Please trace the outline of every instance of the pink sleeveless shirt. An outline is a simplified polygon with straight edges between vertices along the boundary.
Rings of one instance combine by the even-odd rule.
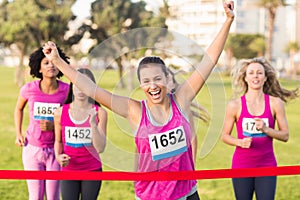
[[[64,153],[71,157],[69,164],[65,167],[60,168],[63,171],[88,171],[99,170],[102,166],[99,154],[98,153],[92,144],[92,134],[90,125],[89,120],[89,116],[85,121],[81,123],[75,123],[70,117],[69,112],[70,104],[65,104],[62,108],[61,122],[62,132],[62,139],[63,143]],[[95,106],[95,107],[98,112],[98,106]]]
[[[269,95],[265,94],[265,100],[264,111],[262,115],[258,116],[254,116],[249,113],[247,108],[245,96],[242,96],[241,99],[242,107],[241,114],[236,124],[237,130],[238,138],[241,139],[245,137],[252,137],[252,142],[250,148],[246,148],[236,147],[233,157],[232,162],[232,168],[246,168],[269,167],[276,166],[277,164],[273,149],[273,139],[262,132],[256,129],[255,123],[253,120],[254,117],[262,118],[266,124],[268,126],[273,129],[275,125],[275,121],[271,111],[270,104]]]
[[[171,114],[170,119],[165,125],[155,125],[150,122],[149,116],[147,111],[146,102],[142,100],[142,115],[140,125],[135,137],[135,140],[139,156],[138,165],[138,172],[166,172],[187,171],[194,170],[194,166],[192,154],[191,141],[191,128],[189,122],[182,114],[173,98],[173,95],[170,95],[171,105]],[[175,200],[188,194],[196,184],[196,180],[187,180],[185,181],[137,181],[135,184],[135,192],[137,197],[143,200]]]
[[[28,143],[34,146],[45,148],[50,147],[51,149],[54,145],[54,131],[42,131],[40,128],[40,120],[49,120],[53,121],[54,119],[53,115],[55,110],[62,105],[67,96],[68,92],[69,86],[68,84],[58,80],[58,89],[56,93],[52,94],[46,94],[41,91],[39,85],[41,80],[36,80],[26,84],[22,87],[20,91],[20,95],[27,100],[29,111],[30,120],[28,127],[26,131],[26,139]]]

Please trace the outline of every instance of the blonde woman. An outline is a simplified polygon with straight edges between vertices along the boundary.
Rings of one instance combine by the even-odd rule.
[[[286,117],[284,103],[291,99],[298,97],[298,90],[288,90],[283,88],[280,84],[277,78],[275,69],[270,64],[262,58],[253,58],[255,59],[243,60],[238,63],[233,70],[232,74],[233,78],[233,85],[235,89],[235,95],[242,95],[228,102],[222,134],[222,139],[225,143],[236,147],[232,160],[232,168],[248,168],[271,167],[277,166],[273,148],[273,138],[287,143],[289,135],[288,123]],[[257,200],[272,200],[275,198],[276,184],[276,176],[271,177],[232,178],[236,199],[241,200],[251,200],[255,191]],[[236,125],[237,133],[237,138],[231,135],[234,124]],[[276,122],[278,129],[275,129]]]

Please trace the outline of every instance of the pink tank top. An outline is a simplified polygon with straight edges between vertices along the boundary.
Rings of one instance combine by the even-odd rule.
[[[69,86],[68,84],[58,80],[58,91],[54,94],[46,94],[41,91],[39,85],[41,80],[36,80],[26,84],[22,87],[20,91],[20,95],[27,100],[29,111],[29,115],[30,119],[28,127],[26,131],[26,139],[28,143],[34,146],[45,148],[52,148],[54,145],[55,136],[54,135],[54,131],[42,131],[40,128],[40,120],[49,120],[53,121],[54,119],[53,115],[55,110],[62,105],[67,96],[68,92]]]
[[[189,122],[182,114],[173,98],[173,95],[170,95],[171,105],[171,115],[169,121],[163,125],[154,125],[150,120],[145,101],[142,101],[142,115],[140,125],[135,137],[135,140],[139,156],[138,163],[138,172],[166,172],[187,171],[194,170],[194,166],[192,154],[191,141],[191,128]],[[135,184],[135,192],[137,197],[143,200],[151,199],[152,200],[175,200],[188,194],[196,184],[196,180],[187,180],[185,181],[137,181]]]
[[[245,137],[252,137],[251,147],[247,149],[247,148],[236,147],[233,157],[232,162],[232,168],[249,168],[268,167],[277,166],[277,164],[273,149],[273,139],[262,132],[256,129],[255,124],[253,118],[257,117],[263,119],[267,126],[273,129],[275,125],[275,121],[271,111],[270,104],[269,95],[265,94],[265,103],[264,107],[265,107],[263,114],[259,116],[254,116],[249,113],[247,108],[245,96],[242,96],[241,99],[242,107],[241,114],[236,124],[238,136],[239,140]]]
[[[102,166],[101,162],[100,157],[96,150],[92,144],[92,134],[89,121],[89,116],[85,121],[81,123],[74,123],[70,117],[69,112],[70,104],[65,104],[62,108],[61,122],[62,130],[62,138],[64,153],[70,156],[71,158],[69,163],[66,167],[62,167],[61,171],[91,171],[100,169]],[[95,107],[98,112],[98,106],[95,106]]]

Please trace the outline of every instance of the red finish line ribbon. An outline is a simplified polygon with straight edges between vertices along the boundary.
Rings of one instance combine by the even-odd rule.
[[[100,172],[69,171],[64,172],[60,171],[35,171],[13,170],[0,170],[0,179],[26,179],[49,180],[99,180],[122,181],[134,181],[138,180],[151,181],[158,181],[185,180],[208,179],[235,178],[248,177],[271,176],[294,175],[300,175],[300,166],[281,166],[279,167],[255,168],[231,169],[203,170],[190,171],[170,172],[149,172],[145,173],[131,172],[111,172],[113,171]]]

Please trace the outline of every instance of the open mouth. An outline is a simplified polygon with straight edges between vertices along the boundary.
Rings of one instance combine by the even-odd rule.
[[[152,91],[148,93],[155,99],[160,97],[161,91],[162,90],[157,90],[159,91]]]

